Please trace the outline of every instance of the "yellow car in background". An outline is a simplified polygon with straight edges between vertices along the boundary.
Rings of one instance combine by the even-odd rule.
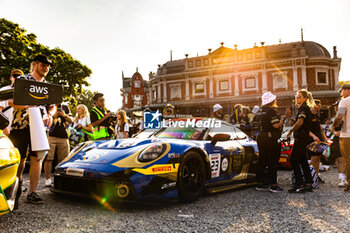
[[[14,147],[12,143],[8,138],[8,137],[3,134],[2,130],[0,130],[0,215],[6,214],[14,209],[16,201],[16,197],[18,185],[17,171],[20,163],[20,154],[17,148]]]

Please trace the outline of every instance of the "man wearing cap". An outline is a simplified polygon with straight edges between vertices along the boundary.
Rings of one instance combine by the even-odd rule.
[[[15,147],[17,147],[20,153],[21,157],[20,165],[18,171],[17,175],[20,181],[19,184],[19,190],[21,190],[23,180],[23,176],[22,176],[27,156],[27,150],[29,146],[29,151],[30,161],[31,161],[29,174],[30,182],[29,192],[27,196],[28,202],[35,204],[39,204],[43,203],[43,201],[36,192],[37,187],[40,177],[42,162],[43,159],[38,160],[36,153],[31,150],[31,144],[29,118],[27,110],[28,106],[18,105],[14,105],[10,99],[9,103],[14,109],[10,135],[9,137],[13,143]],[[23,79],[40,82],[46,82],[45,77],[49,71],[50,67],[52,64],[51,60],[49,60],[47,56],[43,55],[37,55],[32,61],[30,69],[30,73],[26,75],[18,77]],[[43,106],[39,106],[44,113],[44,120],[48,117],[45,109]]]
[[[0,102],[0,109],[4,115],[8,118],[9,122],[9,124],[3,131],[5,135],[9,136],[10,130],[11,125],[12,121],[13,108],[10,106],[9,105],[9,101],[7,100]],[[15,69],[11,71],[10,79],[11,83],[10,85],[0,88],[0,91],[4,91],[12,88],[14,83],[15,79],[16,78],[24,74],[22,70],[16,69]]]
[[[219,104],[215,104],[213,107],[214,118],[222,120],[223,119],[222,110],[223,112],[223,107]]]
[[[350,97],[349,99],[350,93],[350,84],[344,84],[339,90],[343,99],[339,102],[338,109],[338,113],[336,117],[332,126],[336,131],[340,126],[343,119],[343,125],[342,123],[340,137],[339,141],[341,153],[344,160],[345,166],[346,177],[347,181],[347,185],[344,189],[344,191],[350,191]]]

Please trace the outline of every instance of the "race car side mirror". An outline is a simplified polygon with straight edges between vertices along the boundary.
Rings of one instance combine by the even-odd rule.
[[[214,135],[211,141],[211,143],[214,147],[215,145],[218,141],[227,141],[231,139],[229,138],[231,138],[229,134],[227,134],[221,133],[223,134],[218,134]]]

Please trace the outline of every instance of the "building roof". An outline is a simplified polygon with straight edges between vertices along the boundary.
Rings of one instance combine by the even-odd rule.
[[[330,53],[321,45],[315,42],[311,41],[300,41],[296,42],[286,43],[265,46],[266,49],[267,59],[278,59],[289,58],[293,57],[292,52],[294,51],[297,56],[303,56],[305,55],[311,57],[322,57],[331,58]],[[186,59],[181,59],[167,62],[158,68],[157,75],[162,75],[166,74],[179,73],[185,71],[185,65]],[[229,56],[237,50],[222,46],[205,56],[215,56],[224,55]],[[255,47],[236,51],[243,52],[262,47]]]
[[[309,41],[298,41],[300,42],[295,42],[279,44],[266,46],[267,50],[268,58],[274,59],[281,58],[291,57],[291,53],[290,52],[294,49],[298,51],[304,48],[305,50],[305,54],[310,57],[325,57],[329,58],[331,57],[329,53],[326,48],[325,48],[321,45],[315,42]]]

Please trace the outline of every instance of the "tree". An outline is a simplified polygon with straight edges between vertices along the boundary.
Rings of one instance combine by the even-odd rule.
[[[89,86],[87,79],[91,74],[93,72],[85,65],[81,64],[81,62],[75,59],[69,54],[59,48],[50,49],[50,48],[41,44],[36,41],[36,35],[32,33],[27,34],[25,29],[19,27],[19,25],[7,20],[3,18],[0,18],[0,70],[1,86],[8,85],[10,82],[9,78],[11,70],[15,68],[20,69],[27,73],[29,72],[30,63],[35,56],[39,54],[45,54],[52,60],[53,65],[46,79],[51,83],[63,85],[64,89],[64,101],[70,102],[83,93],[84,87]]]
[[[97,92],[95,91],[93,92],[89,90],[83,90],[82,94],[80,95],[75,99],[71,99],[69,103],[71,109],[71,113],[72,112],[74,116],[76,112],[76,108],[78,104],[82,104],[86,105],[90,112],[93,106],[93,102],[92,98]]]

